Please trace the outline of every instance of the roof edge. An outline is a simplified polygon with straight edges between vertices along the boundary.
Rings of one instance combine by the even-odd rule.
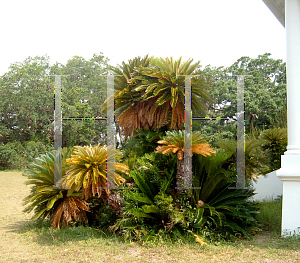
[[[285,27],[285,1],[283,0],[263,0],[263,1],[270,10],[281,24]]]

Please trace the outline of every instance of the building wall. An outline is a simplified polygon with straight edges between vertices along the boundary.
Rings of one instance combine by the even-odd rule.
[[[277,199],[278,195],[282,195],[283,191],[283,184],[281,180],[281,179],[276,176],[276,171],[274,171],[264,176],[262,176],[258,178],[256,184],[254,181],[253,184],[253,188],[255,189],[255,193],[258,193],[252,197],[251,200],[259,201]]]

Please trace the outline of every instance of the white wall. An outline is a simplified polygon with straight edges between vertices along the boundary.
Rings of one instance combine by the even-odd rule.
[[[255,189],[255,193],[257,193],[250,199],[252,200],[259,201],[276,199],[278,195],[282,195],[283,191],[283,184],[280,178],[276,176],[276,171],[274,171],[264,176],[262,176],[257,179],[257,183],[253,182],[253,188]]]

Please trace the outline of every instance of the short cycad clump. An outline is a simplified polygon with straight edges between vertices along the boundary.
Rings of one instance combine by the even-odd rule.
[[[69,225],[72,222],[79,222],[83,224],[87,222],[87,217],[86,212],[89,211],[88,203],[80,198],[81,193],[76,193],[74,192],[68,196],[66,189],[54,187],[54,166],[55,152],[48,152],[35,159],[24,172],[24,176],[28,177],[27,185],[32,185],[30,192],[30,195],[23,199],[23,205],[29,205],[22,211],[29,213],[33,211],[34,213],[32,220],[35,221],[50,218],[51,226],[54,228],[58,228]],[[64,149],[62,162],[65,163],[66,153]],[[65,166],[63,166],[62,173],[64,176],[65,172]]]
[[[53,228],[61,228],[61,226],[66,226],[79,223],[84,224],[88,224],[88,216],[86,212],[90,212],[90,197],[98,195],[108,203],[114,211],[120,210],[120,198],[117,193],[111,194],[110,189],[111,185],[107,184],[106,171],[107,155],[106,146],[85,146],[84,147],[76,146],[72,154],[68,154],[64,148],[62,156],[62,187],[54,187],[55,177],[54,178],[55,160],[55,152],[50,152],[43,155],[36,159],[24,173],[29,179],[26,184],[32,184],[30,195],[24,199],[24,205],[30,204],[24,209],[24,213],[34,211],[33,220],[50,218],[50,223]],[[125,165],[119,163],[115,163],[115,170],[124,173],[128,173],[129,168]],[[115,172],[115,183],[118,184],[126,180]],[[117,150],[115,159],[119,159],[121,155]]]

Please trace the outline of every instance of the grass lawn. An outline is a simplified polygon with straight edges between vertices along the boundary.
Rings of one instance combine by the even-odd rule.
[[[28,195],[30,187],[24,184],[25,179],[20,172],[0,172],[0,189],[2,196],[0,200],[0,262],[74,262],[285,262],[300,262],[300,238],[280,238],[280,231],[280,202],[262,203],[260,217],[266,229],[251,240],[241,240],[231,243],[222,243],[202,247],[198,244],[192,245],[183,244],[170,246],[164,245],[153,247],[143,247],[136,244],[124,243],[113,237],[106,238],[101,231],[85,227],[56,230],[45,227],[37,227],[29,221],[30,215],[22,213],[23,208],[21,204],[23,198]]]

